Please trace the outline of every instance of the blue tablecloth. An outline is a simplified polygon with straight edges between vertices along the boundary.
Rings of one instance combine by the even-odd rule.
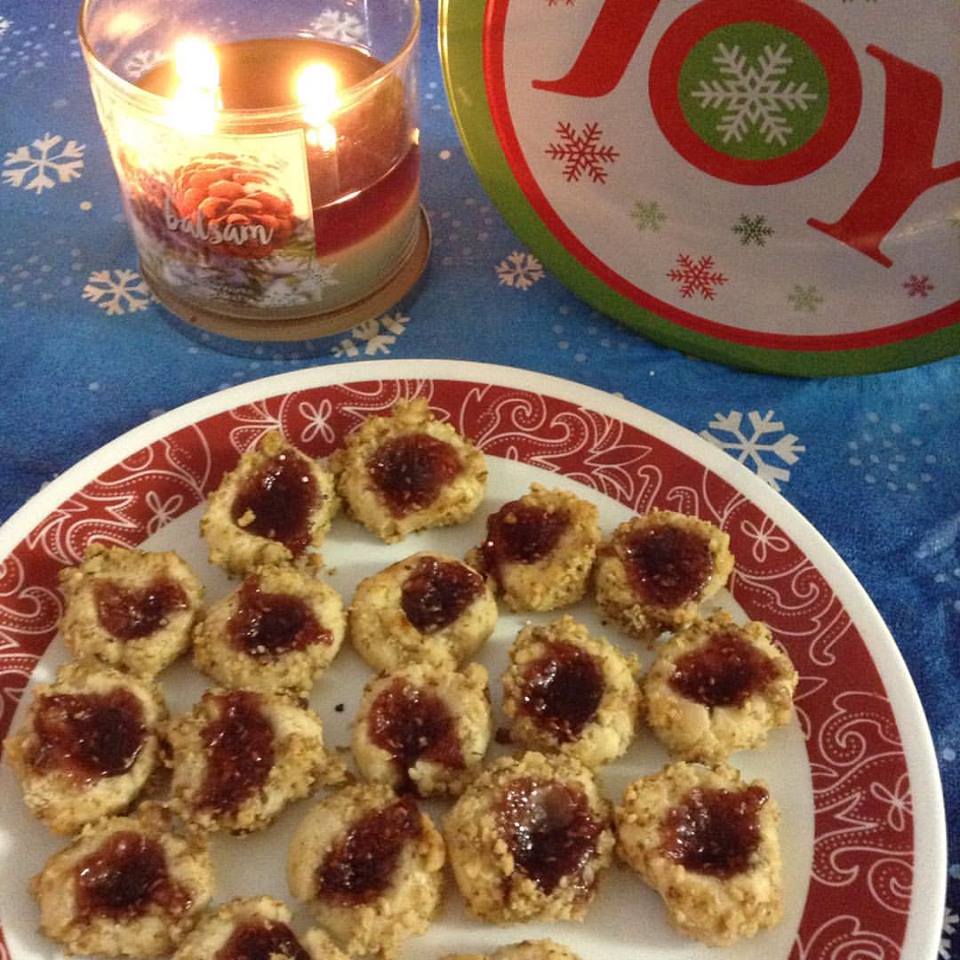
[[[0,0],[0,151],[4,156],[0,196],[0,518],[7,518],[44,483],[119,433],[167,409],[212,391],[280,371],[318,364],[349,365],[354,359],[438,357],[494,361],[560,375],[623,395],[717,441],[774,485],[820,529],[867,587],[901,647],[926,708],[945,787],[950,834],[948,902],[940,958],[960,957],[960,485],[957,427],[960,422],[960,357],[906,371],[858,378],[806,381],[746,373],[703,362],[654,345],[591,310],[539,267],[493,209],[465,159],[445,98],[435,44],[435,12],[428,7],[422,47],[423,195],[433,223],[434,245],[430,269],[418,292],[399,305],[400,317],[322,342],[319,357],[279,356],[270,346],[253,358],[238,358],[183,335],[163,308],[149,298],[121,210],[117,185],[92,102],[76,37],[74,4],[55,0]]]

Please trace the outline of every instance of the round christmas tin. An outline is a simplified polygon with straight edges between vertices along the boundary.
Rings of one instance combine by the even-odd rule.
[[[657,341],[706,358],[778,373],[808,375],[859,373],[907,366],[960,352],[960,56],[960,5],[919,0],[697,0],[487,0],[485,5],[442,0],[440,38],[450,102],[468,153],[491,196],[522,239],[577,295]]]

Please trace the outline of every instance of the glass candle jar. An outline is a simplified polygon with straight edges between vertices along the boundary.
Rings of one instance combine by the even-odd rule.
[[[118,175],[144,275],[157,297],[179,314],[228,334],[280,339],[331,332],[390,306],[415,280],[425,262],[426,231],[419,205],[419,159],[415,54],[419,28],[419,0],[230,0],[84,0],[80,16],[80,34],[98,112]]]

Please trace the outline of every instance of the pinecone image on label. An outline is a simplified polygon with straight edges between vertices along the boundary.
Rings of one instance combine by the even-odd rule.
[[[190,161],[176,170],[173,177],[172,210],[168,204],[165,212],[168,229],[186,233],[205,244],[212,252],[245,259],[257,259],[269,256],[289,241],[300,221],[294,216],[291,202],[267,171],[244,158],[223,154],[213,154]]]

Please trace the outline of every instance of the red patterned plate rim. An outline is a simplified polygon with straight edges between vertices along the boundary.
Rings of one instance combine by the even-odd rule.
[[[56,629],[49,617],[58,568],[77,559],[91,534],[129,544],[139,543],[165,522],[195,505],[217,482],[223,468],[266,429],[278,425],[314,455],[329,453],[338,437],[372,413],[387,409],[399,396],[420,393],[491,455],[530,463],[587,484],[636,511],[658,506],[700,514],[730,532],[738,563],[730,591],[751,618],[767,620],[796,661],[801,677],[797,703],[813,779],[815,837],[810,885],[791,960],[843,960],[865,950],[877,960],[934,956],[938,946],[946,867],[946,833],[938,766],[920,702],[897,646],[870,599],[835,551],[793,507],[745,467],[680,426],[626,400],[565,380],[518,369],[485,364],[420,360],[367,362],[281,374],[222,391],[180,407],[122,435],[70,469],[23,506],[0,531],[0,734],[9,727],[19,694]],[[101,494],[112,486],[114,494],[123,486],[124,508],[115,511]],[[141,498],[132,495],[136,476],[153,479]],[[156,484],[160,459],[172,484]],[[204,448],[206,460],[198,467],[191,446]],[[684,481],[666,490],[665,472]],[[0,926],[0,957],[7,956]]]

